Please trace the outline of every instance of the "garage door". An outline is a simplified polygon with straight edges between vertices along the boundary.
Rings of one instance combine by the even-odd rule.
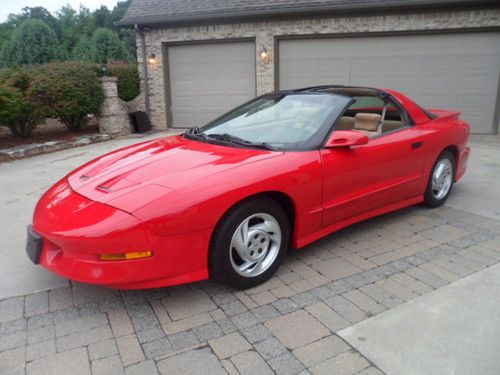
[[[499,84],[500,58],[500,33],[470,33],[466,34],[450,34],[362,37],[318,39],[283,40],[279,42],[279,85],[281,89],[287,89],[319,84],[332,84],[361,85],[392,88],[403,92],[423,106],[433,108],[457,109],[463,113],[463,118],[470,122],[473,133],[488,133],[492,131]]]
[[[173,126],[179,128],[186,128],[203,125],[234,107],[254,97],[255,93],[255,46],[253,42],[240,42],[236,43],[214,43],[193,45],[168,46],[171,111],[171,115]]]

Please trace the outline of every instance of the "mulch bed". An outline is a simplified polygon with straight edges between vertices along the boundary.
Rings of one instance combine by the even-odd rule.
[[[34,131],[32,137],[28,138],[20,138],[13,136],[8,128],[4,127],[0,127],[0,150],[18,146],[36,143],[41,143],[51,141],[68,141],[73,139],[74,137],[89,134],[98,133],[99,129],[98,123],[93,118],[87,127],[80,132],[76,133],[70,133],[65,125],[54,119],[48,119],[46,123],[38,126]]]

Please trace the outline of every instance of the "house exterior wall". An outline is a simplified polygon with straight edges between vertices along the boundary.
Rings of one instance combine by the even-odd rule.
[[[393,13],[370,15],[347,15],[316,18],[267,20],[207,25],[182,26],[167,28],[153,28],[145,32],[146,56],[154,53],[157,58],[155,63],[148,63],[148,77],[151,121],[154,128],[163,129],[170,125],[166,105],[166,86],[169,82],[166,78],[166,58],[165,53],[167,45],[181,42],[208,41],[247,38],[255,39],[256,77],[256,93],[258,95],[275,90],[276,49],[276,40],[281,37],[309,35],[313,36],[324,35],[340,36],[353,34],[384,33],[429,32],[441,30],[450,31],[468,31],[500,28],[500,9],[467,10],[410,13]],[[141,79],[143,79],[143,65],[141,37],[137,36],[137,52]],[[265,47],[270,55],[268,61],[261,61],[260,52]]]

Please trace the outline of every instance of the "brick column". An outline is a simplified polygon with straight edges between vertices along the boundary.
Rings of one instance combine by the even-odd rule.
[[[274,75],[275,54],[274,47],[274,37],[271,31],[261,32],[256,34],[255,44],[256,46],[256,92],[257,96],[274,91],[275,88]],[[264,49],[267,50],[268,58],[264,60],[261,57],[261,53]]]

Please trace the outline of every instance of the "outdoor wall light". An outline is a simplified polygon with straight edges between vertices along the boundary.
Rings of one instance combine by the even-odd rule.
[[[260,57],[263,62],[267,62],[269,59],[269,53],[265,47],[264,46],[260,53]]]
[[[156,57],[157,56],[153,53],[151,53],[148,58],[148,62],[151,64],[155,64],[157,60]]]
[[[100,65],[100,69],[99,76],[103,77],[108,75],[107,66],[107,65],[108,64],[104,63]]]

